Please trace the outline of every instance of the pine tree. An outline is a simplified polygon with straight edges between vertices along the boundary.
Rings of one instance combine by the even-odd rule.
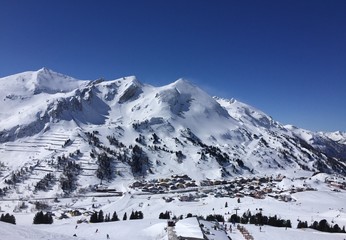
[[[36,213],[33,220],[33,224],[42,224],[44,216],[43,212],[41,211],[37,213]]]
[[[98,217],[98,221],[96,222],[104,222],[104,215],[102,210],[100,210],[99,213]]]
[[[14,216],[9,214],[10,213],[6,213],[6,215],[2,214],[0,218],[0,221],[13,224],[16,224],[16,220]]]
[[[53,222],[53,218],[51,214],[49,213],[44,214],[41,210],[40,212],[36,213],[36,214],[33,220],[33,224],[52,224]]]
[[[44,216],[44,222],[42,223],[47,224],[52,224],[53,222],[53,218],[51,214],[50,213],[46,213]]]
[[[144,217],[143,213],[141,212],[143,211],[140,211],[136,212],[136,219],[143,219]]]
[[[319,222],[317,230],[319,230],[325,232],[330,232],[330,227],[326,219],[324,219]]]
[[[105,218],[105,222],[109,222],[110,220],[110,214],[106,214]]]
[[[166,219],[164,217],[164,213],[162,211],[159,215],[159,219]]]
[[[129,220],[137,219],[136,218],[136,216],[134,212],[132,210],[131,216],[130,214]]]
[[[94,223],[98,222],[98,216],[97,212],[94,212],[90,217],[90,221],[89,219],[90,223]]]
[[[337,233],[341,232],[341,229],[338,224],[335,224],[332,229],[333,232]]]
[[[119,219],[115,210],[112,216],[111,221],[119,221]]]
[[[127,215],[125,211],[123,218],[124,221],[127,220]]]

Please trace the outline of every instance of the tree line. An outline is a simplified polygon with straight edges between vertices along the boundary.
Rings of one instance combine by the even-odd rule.
[[[307,221],[299,221],[297,226],[298,230],[300,228],[309,228],[324,232],[337,233],[346,233],[345,226],[343,226],[342,230],[338,224],[333,225],[329,224],[327,220],[325,219],[321,220],[319,222],[315,221],[314,221],[309,227]]]
[[[115,210],[114,213],[113,211],[112,217],[108,214],[104,215],[104,213],[101,209],[99,212],[95,211],[90,217],[90,218],[89,222],[92,223],[107,222],[116,221],[120,221],[120,220]],[[142,219],[144,218],[144,215],[142,211],[132,211],[131,216],[130,214],[129,220]],[[122,219],[123,221],[127,220],[127,213],[125,212]]]

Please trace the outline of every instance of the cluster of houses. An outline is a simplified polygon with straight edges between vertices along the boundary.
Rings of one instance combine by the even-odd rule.
[[[192,180],[189,176],[185,175],[173,175],[169,178],[165,178],[148,180],[135,181],[130,187],[134,189],[141,190],[142,192],[146,192],[154,194],[171,192],[172,191],[176,191],[178,192],[179,190],[183,191],[187,189],[192,189],[197,187],[195,180]]]
[[[201,182],[202,190],[203,192],[214,195],[216,197],[223,197],[240,198],[245,196],[249,196],[254,198],[261,199],[265,198],[267,195],[277,191],[276,183],[281,181],[284,177],[281,175],[274,177],[253,177],[251,178],[239,177],[232,180],[206,180]]]
[[[278,200],[287,202],[296,200],[291,195],[297,192],[313,190],[309,185],[302,187],[297,187],[291,186],[285,189],[279,187],[278,185],[286,176],[279,174],[275,176],[253,177],[239,177],[229,180],[214,180],[208,179],[202,181],[197,185],[195,180],[192,180],[188,175],[173,175],[169,178],[136,181],[129,187],[147,193],[155,194],[166,193],[186,193],[177,197],[181,201],[197,201],[198,199],[212,195],[216,197],[241,198],[247,196],[259,199],[263,199],[267,197],[272,197]],[[172,198],[163,198],[168,202],[172,201]],[[338,186],[346,187],[346,186],[338,182]],[[331,182],[331,184],[336,184],[335,182]]]
[[[329,177],[325,179],[325,183],[326,183],[332,188],[334,188],[334,191],[340,191],[340,189],[345,190],[346,190],[346,179],[345,177],[341,177],[335,176],[333,177]]]

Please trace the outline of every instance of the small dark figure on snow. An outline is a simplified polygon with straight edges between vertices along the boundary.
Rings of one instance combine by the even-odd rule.
[[[72,236],[77,237],[77,235],[75,234]]]
[[[109,234],[107,234],[107,239],[110,239]]]
[[[96,229],[95,233],[99,232],[98,231],[98,229]]]

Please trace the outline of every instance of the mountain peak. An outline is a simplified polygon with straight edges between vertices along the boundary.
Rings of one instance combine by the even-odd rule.
[[[84,81],[81,81],[69,76],[59,73],[47,68],[44,67],[33,73],[32,78],[32,82],[34,86],[34,92],[35,94],[43,92],[51,94],[53,93],[62,92],[69,92],[79,87]]]
[[[174,82],[168,85],[170,86],[174,86],[174,87],[179,89],[179,88],[183,89],[186,88],[190,89],[192,88],[196,88],[196,86],[194,85],[189,81],[185,79],[181,78],[179,79]]]
[[[44,73],[54,72],[54,71],[48,68],[44,67],[40,68],[42,69],[37,70],[37,72],[46,72]]]
[[[261,111],[242,102],[212,97],[196,85],[182,78],[166,86],[156,87],[140,83],[135,76],[124,77],[108,81],[101,79],[94,81],[81,81],[45,68],[35,71],[27,72],[0,79],[0,103],[0,159],[6,159],[14,151],[30,161],[34,158],[44,161],[65,153],[68,155],[80,149],[87,157],[90,153],[116,151],[108,154],[125,157],[117,165],[127,168],[126,174],[142,174],[146,171],[153,174],[185,173],[191,169],[196,169],[195,176],[197,180],[209,176],[216,178],[276,170],[301,169],[315,171],[346,173],[346,167],[341,160],[346,158],[346,136],[339,133],[321,135],[300,129],[290,129],[276,122],[272,118]],[[32,150],[33,142],[38,142],[40,146],[48,146],[46,139],[53,139],[50,147],[42,147],[39,158]],[[134,143],[143,149],[139,152],[133,152]],[[64,141],[69,139],[74,142],[65,147]],[[145,158],[137,160],[137,154]],[[13,140],[15,144],[6,144]]]
[[[133,84],[137,86],[142,86],[143,84],[138,80],[136,76],[132,75],[131,76],[127,76],[120,79],[121,82],[127,84],[125,85],[129,84]]]

